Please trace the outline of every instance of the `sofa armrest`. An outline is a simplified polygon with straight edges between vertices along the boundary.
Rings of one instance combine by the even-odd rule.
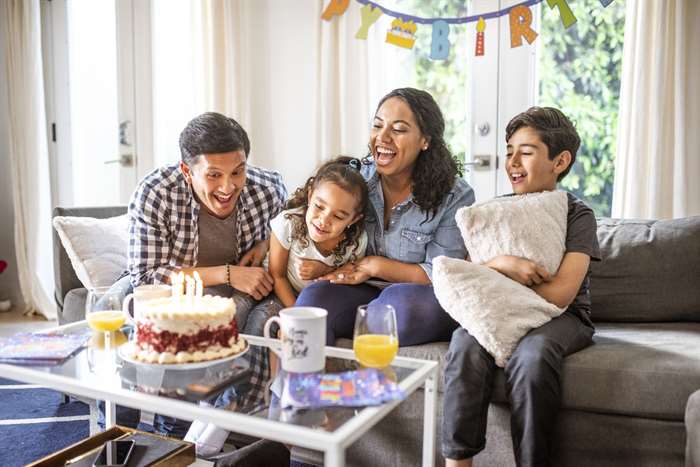
[[[691,395],[688,400],[685,413],[686,439],[686,459],[685,463],[686,467],[700,467],[700,389]]]

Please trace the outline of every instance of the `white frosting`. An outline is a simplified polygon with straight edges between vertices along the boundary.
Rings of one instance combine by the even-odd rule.
[[[152,330],[155,332],[167,331],[184,335],[190,335],[197,334],[199,331],[208,327],[213,330],[222,326],[228,326],[233,318],[224,317],[217,319],[201,319],[197,318],[192,320],[176,319],[138,320],[141,321],[150,322],[152,325]]]
[[[153,299],[140,303],[137,319],[153,322],[160,321],[174,321],[178,320],[191,321],[210,321],[231,320],[235,314],[235,304],[232,299],[218,296],[205,295],[201,297],[182,297],[177,300],[171,297]]]

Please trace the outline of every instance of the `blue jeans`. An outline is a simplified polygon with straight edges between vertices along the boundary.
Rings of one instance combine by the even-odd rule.
[[[399,283],[391,285],[383,290],[366,284],[352,285],[333,284],[327,281],[322,281],[311,284],[302,290],[296,302],[296,306],[316,306],[328,310],[326,339],[328,345],[334,345],[337,338],[352,338],[357,307],[364,304],[390,304],[396,309],[399,342],[401,347],[439,341],[449,341],[452,333],[459,325],[441,307],[435,296],[432,285],[423,285],[407,283]]]

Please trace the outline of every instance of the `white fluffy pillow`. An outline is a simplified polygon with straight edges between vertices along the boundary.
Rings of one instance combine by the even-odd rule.
[[[477,205],[460,209],[455,216],[472,262],[443,257],[435,258],[433,262],[433,283],[436,295],[442,307],[493,356],[498,366],[504,367],[520,339],[532,329],[541,326],[564,311],[541,297],[531,289],[481,264],[499,255],[512,255],[529,259],[545,267],[550,274],[556,274],[565,250],[565,245],[568,202],[566,193],[557,191],[497,198]]]
[[[538,193],[501,197],[468,207],[460,208],[456,214],[456,220],[472,262],[482,264],[499,255],[511,255],[526,258],[541,265],[551,274],[556,273],[561,262],[565,249],[568,204],[567,193],[560,191],[550,191]]]
[[[128,227],[128,216],[125,214],[117,217],[102,219],[87,217],[79,217],[57,216],[53,218],[53,225],[59,236],[78,278],[86,288],[106,286],[111,286],[127,267]]]

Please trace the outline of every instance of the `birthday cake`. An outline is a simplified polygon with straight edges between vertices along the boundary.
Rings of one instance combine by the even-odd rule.
[[[141,303],[135,317],[136,325],[136,336],[131,352],[133,358],[144,362],[166,364],[207,361],[225,357],[244,351],[246,342],[239,336],[235,316],[235,302],[230,298],[207,295],[185,297],[179,296],[153,299]]]

